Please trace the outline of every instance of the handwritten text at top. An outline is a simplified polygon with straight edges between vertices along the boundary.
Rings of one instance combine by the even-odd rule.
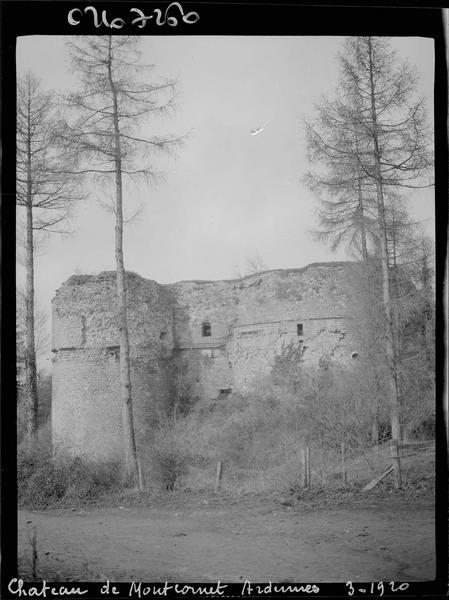
[[[167,6],[164,12],[157,8],[153,9],[152,14],[146,15],[141,9],[133,8],[129,9],[130,16],[128,22],[123,18],[120,17],[110,18],[107,10],[101,10],[101,17],[94,6],[88,6],[84,8],[72,8],[68,13],[67,19],[69,24],[73,26],[77,26],[86,21],[85,15],[89,15],[86,19],[92,19],[95,28],[104,27],[112,29],[121,29],[128,24],[142,30],[150,20],[158,26],[167,25],[171,27],[175,27],[182,22],[189,25],[198,22],[200,18],[198,13],[192,11],[185,14],[180,2],[173,2]],[[131,15],[137,15],[133,19]]]

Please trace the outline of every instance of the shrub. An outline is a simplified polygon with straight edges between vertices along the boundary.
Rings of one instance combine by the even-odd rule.
[[[21,444],[18,449],[17,474],[18,482],[18,497],[19,505],[31,508],[44,508],[55,504],[83,502],[96,499],[105,492],[121,486],[121,467],[115,463],[99,463],[76,456],[71,455],[63,451],[53,452],[49,442],[38,442],[33,444],[27,443]]]
[[[38,390],[38,415],[39,437],[43,435],[49,435],[51,427],[51,391],[52,377],[41,370],[38,374],[37,382]],[[24,384],[18,380],[17,409],[17,439],[19,445],[26,439],[26,415],[27,411]]]
[[[175,425],[177,421],[172,419],[165,418],[160,420],[158,427],[154,434],[153,441],[149,446],[146,453],[142,455],[146,484],[151,487],[155,485],[167,490],[173,490],[177,481],[185,472],[187,459],[186,450],[182,443],[182,439],[178,439],[177,431]]]

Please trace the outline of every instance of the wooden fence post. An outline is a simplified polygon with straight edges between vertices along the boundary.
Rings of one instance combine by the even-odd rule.
[[[321,450],[320,455],[320,474],[321,484],[324,488],[325,484],[325,464],[323,450]]]
[[[307,478],[307,466],[306,449],[305,447],[301,447],[301,452],[302,472],[302,487],[304,488],[308,487]]]
[[[341,458],[342,478],[345,485],[347,482],[346,462],[345,459],[345,443],[341,441]]]
[[[398,490],[402,485],[402,480],[401,467],[398,442],[392,439],[390,448],[392,461],[395,475],[395,483]]]
[[[216,474],[215,483],[215,493],[218,493],[220,487],[222,476],[222,463],[220,460],[217,464]]]
[[[311,487],[311,473],[310,454],[310,448],[308,445],[306,448],[306,453],[307,473],[307,487]]]
[[[142,491],[144,488],[144,484],[142,471],[140,459],[137,459],[138,477],[138,487],[139,491]]]
[[[37,536],[36,527],[33,525],[32,529],[28,527],[28,537],[31,547],[31,575],[33,581],[37,581],[37,565],[38,561],[37,542]]]

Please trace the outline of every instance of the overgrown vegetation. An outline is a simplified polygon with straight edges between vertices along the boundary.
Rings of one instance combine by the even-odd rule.
[[[153,447],[144,461],[153,474],[148,477],[151,482],[161,481],[163,486],[195,489],[212,488],[217,461],[223,461],[225,471],[222,488],[232,493],[281,489],[297,486],[302,478],[302,447],[310,446],[312,454],[312,479],[319,485],[330,486],[341,483],[341,448],[344,443],[347,462],[361,461],[355,470],[362,476],[368,477],[376,466],[367,453],[372,446],[383,442],[392,435],[385,373],[388,367],[383,350],[383,313],[379,291],[381,280],[376,260],[361,270],[356,264],[348,282],[351,290],[348,312],[348,331],[356,344],[357,358],[345,366],[333,362],[332,356],[325,357],[316,368],[303,368],[301,344],[286,345],[274,362],[271,374],[254,382],[254,392],[245,395],[233,394],[210,401],[188,401],[185,407],[162,420],[153,442]],[[434,420],[434,315],[429,288],[418,280],[415,286],[406,272],[396,273],[400,298],[397,305],[399,388],[401,403],[401,427],[408,438],[433,439]],[[406,476],[409,485],[420,478],[415,474],[413,478]],[[384,460],[391,461],[386,447]]]
[[[52,376],[42,370],[38,372],[37,379],[38,406],[37,419],[39,429],[37,433],[39,439],[51,441],[51,408]],[[17,422],[17,427],[18,445],[25,441],[26,435],[26,429],[27,425],[26,416],[27,409],[25,396],[22,392],[22,388],[20,380],[18,382]]]
[[[169,489],[212,490],[217,462],[222,461],[224,465],[223,491],[233,494],[274,490],[285,491],[301,486],[302,468],[301,450],[307,445],[312,449],[312,481],[317,485],[329,488],[341,485],[341,442],[345,443],[347,464],[354,460],[354,471],[362,478],[369,478],[376,460],[367,454],[371,446],[373,410],[369,386],[356,370],[330,367],[302,373],[300,365],[291,381],[286,379],[282,385],[270,384],[269,380],[259,381],[258,391],[245,396],[232,394],[223,399],[212,402],[199,401],[188,415],[164,421],[154,439],[154,444],[143,461],[148,469],[147,480],[151,486],[158,483]],[[413,428],[418,438],[423,438],[431,422],[432,398],[424,398],[414,418],[421,426]],[[377,432],[379,443],[390,435],[388,407],[382,402],[377,408]],[[388,447],[383,450],[383,460],[390,460]]]
[[[272,375],[256,382],[256,391],[246,395],[233,394],[211,401],[195,400],[179,411],[169,410],[166,415],[160,415],[150,443],[140,458],[146,491],[151,492],[156,490],[209,491],[213,489],[217,462],[222,461],[224,468],[222,491],[235,496],[249,492],[289,491],[301,489],[303,446],[310,446],[313,486],[328,490],[341,487],[341,442],[345,444],[348,468],[354,474],[347,489],[359,489],[360,485],[353,477],[368,478],[375,467],[375,454],[369,450],[372,444],[373,407],[376,406],[377,442],[390,435],[388,407],[382,398],[381,372],[376,374],[376,365],[362,357],[346,368],[327,362],[317,369],[302,368],[300,348],[288,345],[274,363]],[[83,504],[98,501],[103,495],[113,496],[124,492],[126,485],[119,464],[98,464],[51,448],[48,432],[43,429],[38,444],[21,443],[18,454],[18,484],[20,505],[32,508]],[[414,391],[410,388],[405,414],[407,418],[404,428],[419,439],[432,438],[433,416],[433,397],[430,389],[426,396],[418,386]],[[405,469],[404,485],[429,490],[433,481],[433,469],[430,464],[424,467],[425,482],[419,468]],[[389,449],[385,447],[383,459],[389,461]]]
[[[120,486],[122,482],[122,473],[119,465],[113,462],[105,463],[97,463],[60,451],[52,450],[50,443],[46,440],[33,443],[25,442],[18,447],[17,465],[18,501],[20,506],[34,509],[67,505],[73,506],[98,499],[103,494]]]

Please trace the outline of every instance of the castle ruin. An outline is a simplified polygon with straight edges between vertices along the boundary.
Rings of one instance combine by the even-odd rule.
[[[173,386],[187,369],[192,394],[203,399],[225,398],[230,391],[244,393],[254,389],[261,377],[270,375],[275,358],[291,344],[299,347],[303,364],[317,365],[324,355],[336,362],[348,363],[354,351],[347,325],[349,293],[347,273],[352,262],[312,263],[304,268],[268,271],[235,280],[211,281],[186,281],[162,285],[132,273],[127,273],[128,321],[131,351],[133,409],[138,444],[151,440],[152,425],[158,410],[162,410],[173,395]],[[52,417],[53,439],[73,451],[101,459],[122,457],[121,411],[119,357],[119,335],[116,317],[116,289],[115,272],[104,272],[97,275],[74,275],[57,290],[53,303],[53,394]]]

